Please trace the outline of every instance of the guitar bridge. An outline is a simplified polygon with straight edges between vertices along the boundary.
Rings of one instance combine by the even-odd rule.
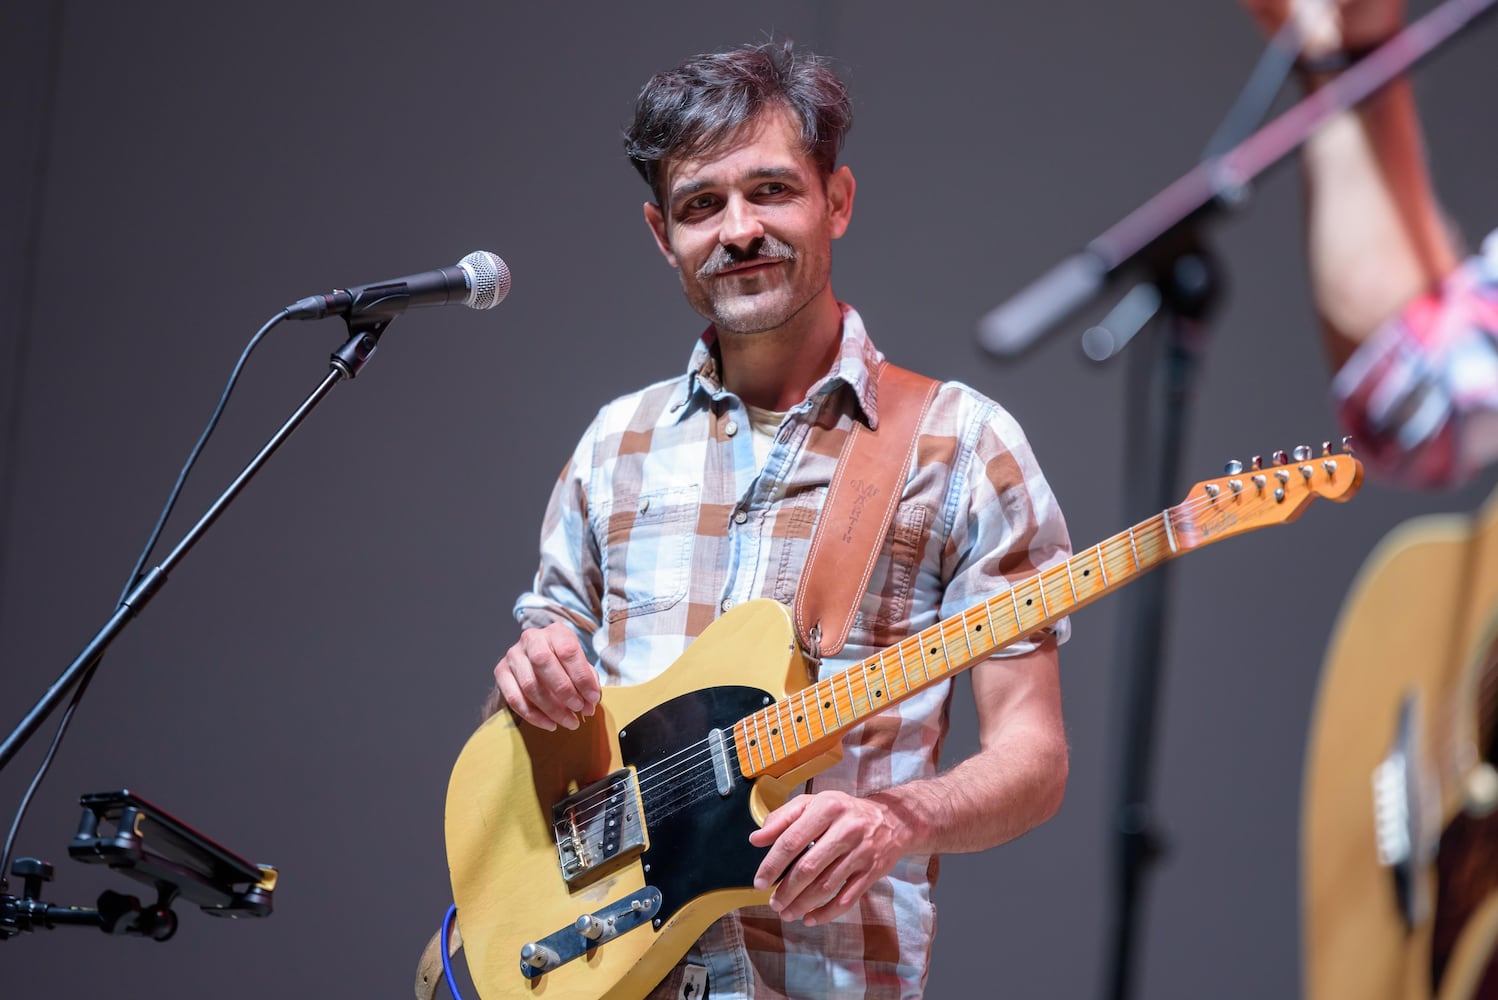
[[[552,808],[553,828],[561,874],[568,886],[574,888],[585,886],[610,873],[641,853],[645,847],[645,829],[642,821],[638,783],[633,771],[625,767],[555,803]]]
[[[1438,800],[1436,790],[1428,790],[1425,783],[1430,773],[1424,761],[1419,722],[1419,696],[1411,693],[1402,700],[1395,738],[1387,756],[1377,765],[1372,776],[1375,846],[1379,863],[1391,871],[1400,912],[1408,929],[1427,921],[1431,911],[1430,861],[1435,857],[1440,814],[1431,812]]]

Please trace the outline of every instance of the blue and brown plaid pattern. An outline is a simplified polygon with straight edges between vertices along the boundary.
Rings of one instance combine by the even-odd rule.
[[[1446,279],[1440,289],[1413,301],[1400,316],[1372,335],[1349,360],[1333,382],[1333,393],[1342,424],[1354,438],[1356,450],[1371,468],[1396,482],[1412,487],[1442,487],[1462,483],[1498,457],[1498,234],[1490,234],[1480,255],[1473,256]]]
[[[606,684],[638,684],[663,671],[710,622],[737,603],[766,596],[791,605],[816,521],[845,438],[857,420],[877,424],[879,403],[869,377],[881,358],[856,312],[845,306],[841,353],[832,371],[785,417],[762,468],[755,460],[749,412],[720,382],[711,327],[696,346],[687,373],[608,403],[587,429],[556,485],[543,523],[540,564],[532,590],[520,597],[514,613],[525,628],[564,620],[576,630]],[[980,601],[1071,554],[1063,517],[1019,426],[1001,406],[958,382],[943,383],[921,428],[903,496],[843,652],[822,665],[823,677]],[[742,996],[898,997],[920,995],[936,917],[929,896],[938,865],[934,856],[907,857],[843,919],[810,928],[763,908],[740,910],[715,923],[687,959],[708,966],[713,1000]],[[951,684],[943,682],[886,711],[848,734],[841,763],[812,780],[813,787],[862,794],[935,774],[947,725]],[[1011,655],[1034,647],[1023,642],[1006,650]]]

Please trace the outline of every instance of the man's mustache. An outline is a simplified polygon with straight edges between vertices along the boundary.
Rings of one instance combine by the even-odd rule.
[[[702,280],[710,277],[730,267],[761,259],[778,260],[792,260],[796,258],[796,252],[793,247],[769,235],[765,235],[760,241],[747,252],[736,252],[721,244],[717,247],[695,274],[696,279]]]

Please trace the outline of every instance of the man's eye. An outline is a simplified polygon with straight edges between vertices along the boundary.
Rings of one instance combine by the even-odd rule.
[[[778,182],[772,182],[764,185],[761,190],[765,195],[778,195],[784,193],[787,189],[785,184]]]
[[[701,195],[688,201],[685,207],[690,211],[701,211],[709,209],[713,206],[715,201],[713,197],[708,195]]]

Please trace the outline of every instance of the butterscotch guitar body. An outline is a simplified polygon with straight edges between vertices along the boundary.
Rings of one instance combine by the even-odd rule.
[[[1498,504],[1491,498],[1482,516],[1443,515],[1418,518],[1393,531],[1368,558],[1339,617],[1318,690],[1303,788],[1302,887],[1305,994],[1308,1000],[1467,1000],[1498,995],[1493,959],[1498,938],[1498,818],[1472,797],[1492,773],[1495,652],[1498,648]]]
[[[600,706],[578,731],[543,732],[502,711],[481,727],[466,745],[452,773],[446,807],[447,856],[469,970],[482,998],[545,997],[549,1000],[642,997],[663,978],[709,924],[734,908],[767,901],[768,893],[752,889],[753,876],[764,854],[746,840],[766,814],[784,801],[793,785],[836,761],[837,752],[825,752],[778,779],[739,780],[723,795],[705,747],[710,734],[810,683],[787,611],[773,600],[744,603],[712,624],[669,669],[646,685],[605,688]],[[544,968],[522,967],[522,949],[539,944],[582,947],[581,953]],[[574,826],[592,819],[605,833],[580,862],[568,837]],[[676,783],[688,758],[710,761],[700,780],[686,782],[687,792],[662,791]],[[622,770],[639,779],[578,797],[590,784]],[[597,944],[579,935],[576,921],[590,915],[607,925]],[[587,860],[594,869],[568,881],[565,866],[580,867]],[[559,821],[552,807],[572,796],[575,804]],[[633,827],[644,825],[643,846],[629,847]]]

